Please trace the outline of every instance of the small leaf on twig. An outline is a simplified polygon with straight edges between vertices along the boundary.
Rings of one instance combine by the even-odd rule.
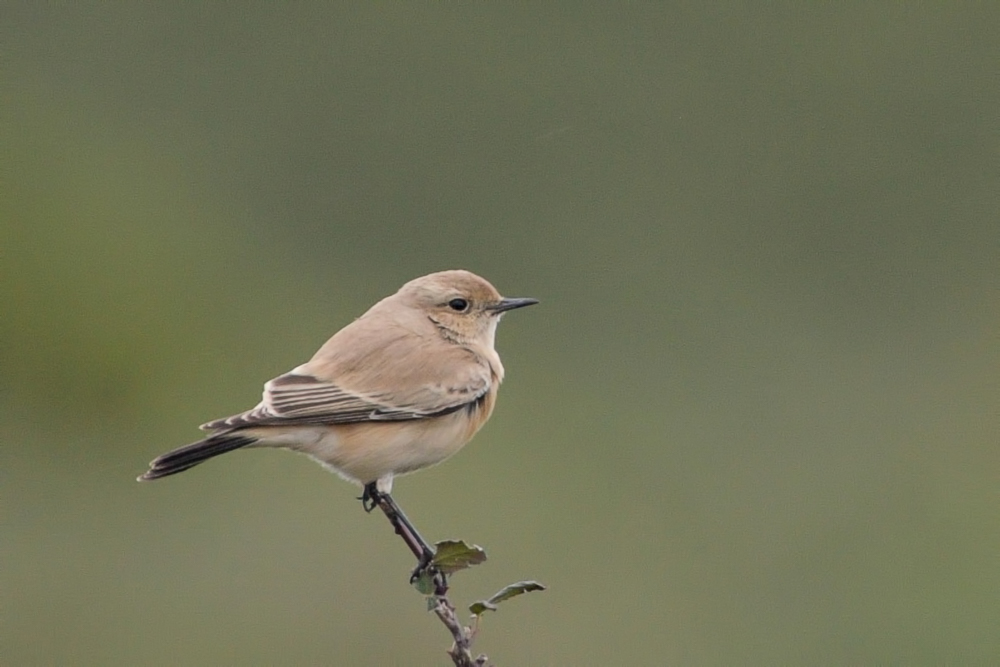
[[[493,604],[485,600],[473,602],[469,607],[470,612],[475,616],[479,616],[487,610],[492,610],[494,611],[498,608]]]
[[[423,595],[432,595],[435,590],[435,586],[433,573],[427,570],[422,570],[418,577],[412,581],[412,585]]]
[[[484,562],[487,558],[485,551],[480,547],[475,545],[471,546],[462,541],[447,540],[436,543],[436,552],[430,564],[444,574],[450,574]]]
[[[488,599],[475,602],[469,606],[470,612],[474,615],[479,616],[487,610],[491,610],[496,611],[498,603],[528,592],[546,590],[546,586],[534,581],[521,581],[507,586],[493,595]]]

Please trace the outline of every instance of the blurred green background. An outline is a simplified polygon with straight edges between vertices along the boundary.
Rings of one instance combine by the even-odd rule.
[[[154,485],[133,481],[153,456],[198,437],[197,424],[253,406],[264,381],[303,362],[328,336],[409,278],[458,266],[484,274],[506,295],[538,297],[543,305],[506,317],[497,340],[509,374],[492,421],[467,449],[442,466],[396,482],[396,496],[428,538],[462,538],[485,546],[491,561],[454,579],[455,601],[464,605],[520,578],[538,578],[551,590],[516,599],[486,618],[477,646],[500,665],[997,664],[1000,660],[1000,88],[1000,5],[893,4],[428,4],[306,3],[277,6],[180,3],[5,3],[0,44],[0,665],[445,665],[446,632],[406,582],[411,560],[382,517],[362,513],[352,488],[302,457],[274,451],[238,452]]]

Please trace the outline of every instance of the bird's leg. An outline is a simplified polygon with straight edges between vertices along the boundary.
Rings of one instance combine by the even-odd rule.
[[[400,536],[417,559],[419,563],[410,576],[411,582],[415,581],[430,565],[436,551],[420,534],[393,499],[390,494],[377,491],[376,482],[366,484],[362,498],[365,509],[370,512],[376,506],[380,508],[389,520],[395,531]],[[446,579],[442,573],[433,572],[437,587],[447,587]]]
[[[362,501],[363,508],[367,514],[374,510],[378,503],[377,499],[379,495],[377,488],[377,482],[371,482],[363,486],[363,495],[357,499]]]

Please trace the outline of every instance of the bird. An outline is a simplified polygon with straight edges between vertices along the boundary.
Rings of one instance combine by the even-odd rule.
[[[464,269],[436,272],[411,280],[332,336],[309,361],[265,383],[262,399],[253,409],[201,425],[207,437],[156,457],[138,480],[147,482],[180,473],[215,457],[241,448],[281,448],[303,453],[350,482],[363,487],[362,503],[369,512],[380,496],[389,496],[395,477],[438,464],[462,449],[490,418],[505,371],[495,347],[496,326],[505,312],[539,303],[535,298],[503,298],[489,281]]]

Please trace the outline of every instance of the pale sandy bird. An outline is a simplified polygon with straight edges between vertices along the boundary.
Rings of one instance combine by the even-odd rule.
[[[212,433],[207,438],[156,457],[139,480],[151,480],[181,472],[220,454],[246,447],[278,447],[304,453],[348,480],[364,486],[366,499],[390,492],[394,477],[440,463],[461,449],[490,417],[505,370],[494,347],[496,326],[504,312],[537,303],[533,298],[503,298],[488,281],[466,270],[437,272],[411,281],[331,337],[308,362],[264,384],[263,400],[249,411],[207,423],[200,428]]]

